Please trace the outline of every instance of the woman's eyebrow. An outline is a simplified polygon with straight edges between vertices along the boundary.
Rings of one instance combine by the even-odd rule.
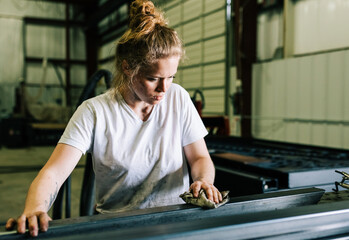
[[[157,78],[167,78],[174,77],[176,73],[169,76],[165,77],[162,76],[149,74],[145,75],[146,77]]]

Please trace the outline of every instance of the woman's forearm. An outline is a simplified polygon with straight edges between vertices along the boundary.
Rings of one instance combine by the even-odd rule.
[[[58,144],[52,154],[50,158],[43,168],[39,173],[32,183],[28,191],[25,206],[24,213],[30,213],[34,212],[39,211],[47,212],[51,207],[57,196],[59,190],[61,186],[66,179],[71,173],[82,155],[81,151],[75,148],[68,145],[62,144]]]
[[[26,199],[24,213],[31,213],[40,211],[44,212],[48,212],[56,198],[59,190],[62,184],[62,183],[56,176],[56,174],[49,171],[40,171],[39,173],[32,183],[28,191]]]
[[[202,188],[205,192],[208,199],[217,203],[222,201],[222,197],[218,189],[214,186],[215,172],[215,168],[213,163],[208,152],[204,139],[201,139],[197,141],[184,147],[185,154],[188,160],[191,170],[191,174],[193,181],[189,189],[193,192],[194,197],[198,197],[200,191]]]
[[[210,158],[208,158],[202,157],[193,162],[191,166],[191,174],[193,181],[204,181],[208,183],[212,184],[214,183],[215,173],[215,169],[213,164]]]

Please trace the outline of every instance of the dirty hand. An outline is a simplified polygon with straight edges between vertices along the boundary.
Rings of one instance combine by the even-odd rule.
[[[205,191],[207,199],[208,199],[216,203],[220,203],[222,200],[222,196],[218,189],[212,184],[207,182],[203,180],[197,180],[192,183],[189,190],[193,193],[194,197],[198,197],[199,196],[199,192],[202,188]]]
[[[17,225],[17,232],[20,234],[24,234],[26,230],[26,223],[28,223],[28,230],[30,235],[34,237],[38,235],[39,230],[42,232],[46,232],[48,229],[49,225],[49,221],[53,220],[48,216],[47,212],[43,212],[39,211],[41,212],[35,212],[31,214],[22,214],[17,220],[13,218],[8,219],[7,223],[6,224],[6,230],[14,230],[16,225]]]

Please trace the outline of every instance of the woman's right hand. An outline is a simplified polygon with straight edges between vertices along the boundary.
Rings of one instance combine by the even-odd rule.
[[[40,212],[35,212],[31,214],[25,214],[23,213],[17,220],[13,218],[8,219],[8,220],[6,224],[6,230],[14,230],[17,224],[17,232],[20,234],[24,234],[26,231],[27,226],[28,228],[29,234],[34,237],[38,235],[39,231],[44,232],[48,230],[49,225],[49,221],[51,221],[52,220],[46,212],[38,211]]]

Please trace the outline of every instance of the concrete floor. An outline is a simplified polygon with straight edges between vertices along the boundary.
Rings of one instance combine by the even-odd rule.
[[[16,149],[9,149],[2,147],[0,149],[0,226],[10,217],[17,217],[22,213],[24,206],[27,191],[31,183],[41,168],[46,163],[54,148],[54,146],[45,146],[41,147],[31,147]],[[77,167],[73,172],[71,178],[72,182],[71,203],[71,217],[79,216],[80,193],[81,189],[83,172],[84,172],[84,156],[80,161]],[[50,210],[49,214],[52,216]]]

